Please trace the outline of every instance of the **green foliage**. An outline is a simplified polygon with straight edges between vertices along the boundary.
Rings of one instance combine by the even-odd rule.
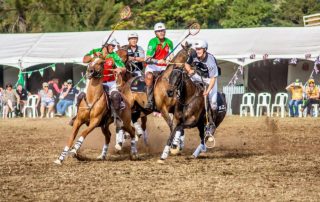
[[[125,5],[129,5],[132,9],[133,14],[131,19],[122,23],[118,29],[152,29],[155,23],[161,21],[165,23],[168,28],[176,29],[185,27],[192,22],[199,22],[202,28],[227,28],[248,27],[271,26],[302,26],[302,16],[309,14],[320,12],[320,0],[173,0],[65,0],[0,0],[0,31],[12,33],[31,32],[54,32],[77,31],[89,31],[110,29],[119,21],[119,12]]]
[[[272,9],[273,7],[271,2],[269,2],[262,0],[234,0],[230,6],[228,8],[226,18],[221,20],[221,23],[223,27],[228,27],[226,28],[233,27],[231,28],[238,27],[251,27],[266,26],[270,23],[272,15]]]

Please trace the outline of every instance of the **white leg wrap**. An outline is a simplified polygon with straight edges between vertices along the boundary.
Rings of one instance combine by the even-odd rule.
[[[178,146],[180,145],[180,141],[181,131],[176,131],[172,144]]]
[[[132,154],[136,154],[137,152],[136,142],[135,139],[132,139],[131,142],[131,152]]]
[[[120,130],[119,131],[116,135],[116,144],[123,143],[124,136],[124,132],[122,129]]]
[[[62,161],[64,160],[66,155],[67,155],[70,148],[67,146],[66,146],[61,154],[60,153],[59,160]]]
[[[135,122],[134,125],[134,127],[136,131],[139,136],[143,134],[143,130],[139,122]]]
[[[185,135],[181,135],[180,138],[180,149],[183,149],[184,147]]]
[[[74,148],[76,151],[80,148],[84,140],[84,139],[81,135],[76,143],[75,142]]]
[[[161,159],[165,159],[169,156],[170,146],[166,145],[161,156]]]
[[[105,157],[107,153],[108,149],[108,144],[104,144],[104,147],[103,145],[101,156]]]
[[[203,144],[199,144],[199,145],[193,154],[194,157],[198,157],[201,152],[206,152],[207,150],[205,145]]]

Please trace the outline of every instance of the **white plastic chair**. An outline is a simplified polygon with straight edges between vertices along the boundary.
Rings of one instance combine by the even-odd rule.
[[[281,112],[281,117],[284,118],[285,116],[285,110],[288,98],[288,94],[286,93],[277,93],[275,97],[275,100],[273,105],[272,103],[271,112],[271,116],[273,116],[275,107],[277,110],[277,116],[279,116],[279,108]]]
[[[75,96],[75,98],[72,105],[68,106],[68,107],[65,113],[67,117],[68,117],[72,118],[77,112],[77,108],[76,106],[78,94]]]
[[[271,94],[269,93],[259,93],[258,96],[258,101],[257,105],[256,114],[257,117],[262,116],[262,109],[265,108],[266,108],[267,112],[267,116],[270,116],[270,108],[271,98]]]
[[[312,116],[314,117],[318,117],[319,115],[319,105],[317,104],[312,104],[311,113],[312,111]],[[299,117],[307,117],[307,109],[306,107],[302,113],[301,110],[302,106],[300,103],[299,108]]]
[[[243,115],[244,112],[245,116],[247,116],[248,108],[250,112],[250,116],[254,117],[254,110],[253,106],[254,108],[255,98],[255,94],[253,93],[245,93],[242,98],[242,104],[240,106],[240,117],[244,116]]]
[[[30,95],[32,96],[28,96],[27,102],[25,107],[24,108],[23,113],[25,118],[26,116],[27,118],[27,115],[31,115],[32,118],[36,118],[38,116],[37,105],[36,105],[38,97],[37,95]],[[31,113],[30,114],[28,113],[29,114],[26,113],[29,108],[31,111]]]

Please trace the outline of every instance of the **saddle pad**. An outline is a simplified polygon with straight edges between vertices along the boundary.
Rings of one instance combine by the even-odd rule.
[[[222,93],[218,92],[217,94],[217,98],[218,112],[225,112],[226,110],[226,106],[224,105],[225,95]]]
[[[145,92],[146,86],[144,79],[144,77],[142,76],[138,76],[134,78],[131,83],[130,87],[131,91],[136,92]]]

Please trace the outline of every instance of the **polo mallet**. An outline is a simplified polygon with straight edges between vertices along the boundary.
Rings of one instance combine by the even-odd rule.
[[[118,23],[113,27],[112,31],[108,37],[105,43],[108,43],[111,37],[116,29],[123,21],[128,19],[130,18],[132,13],[131,14],[131,10],[129,6],[126,6],[121,10],[120,15],[120,19]]]
[[[208,148],[212,148],[215,147],[215,139],[213,135],[211,134],[209,130],[208,130],[210,126],[209,125],[209,117],[208,110],[211,110],[209,109],[208,108],[208,98],[209,97],[205,96],[205,108],[206,118],[205,135],[205,139],[204,137],[206,147]],[[207,87],[205,86],[204,90],[206,91]]]
[[[200,24],[196,23],[192,23],[189,27],[188,25],[189,30],[188,34],[177,44],[174,48],[165,58],[165,60],[174,52],[181,43],[191,35],[192,36],[194,36],[199,33],[200,29]]]

